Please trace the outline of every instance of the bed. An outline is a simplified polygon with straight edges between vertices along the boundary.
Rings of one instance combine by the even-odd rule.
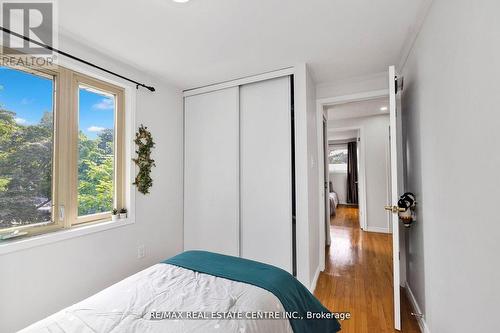
[[[338,195],[337,194],[333,189],[333,185],[332,181],[329,181],[329,203],[330,217],[335,217],[336,215],[336,209],[339,203]],[[330,220],[326,218],[325,223],[325,245],[330,247],[331,243],[330,224]]]
[[[331,312],[326,309],[301,283],[288,273],[276,267],[249,260],[202,251],[187,251],[135,274],[96,294],[78,303],[60,311],[26,328],[20,332],[52,333],[67,332],[151,332],[174,333],[189,332],[288,333],[323,332],[327,333],[340,331],[340,325]],[[310,312],[324,319],[306,319]],[[266,318],[259,321],[255,318]]]
[[[339,201],[337,193],[333,191],[332,193],[332,190],[329,194],[330,213],[331,218],[336,216],[336,209],[339,203]]]

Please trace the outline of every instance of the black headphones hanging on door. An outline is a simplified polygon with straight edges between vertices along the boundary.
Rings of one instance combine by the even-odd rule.
[[[398,206],[400,209],[399,213],[399,217],[406,227],[410,227],[413,222],[415,222],[415,213],[416,203],[415,196],[412,192],[407,192],[402,195],[398,201]]]

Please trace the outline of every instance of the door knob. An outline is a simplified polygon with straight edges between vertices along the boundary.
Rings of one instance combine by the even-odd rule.
[[[386,209],[384,210],[390,211],[394,213],[397,213],[406,211],[406,209],[405,208],[401,208],[395,205],[393,206],[388,205],[388,206],[383,207]]]

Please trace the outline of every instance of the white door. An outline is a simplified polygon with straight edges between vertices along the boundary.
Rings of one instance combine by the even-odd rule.
[[[399,222],[397,202],[404,189],[403,178],[402,144],[401,113],[400,103],[402,83],[402,77],[398,77],[394,66],[389,67],[390,127],[390,149],[391,163],[390,167],[391,175],[391,201],[386,208],[392,212],[393,260],[393,276],[394,298],[394,309],[395,329],[401,330],[400,288],[401,282],[400,248],[404,251],[402,244],[404,240],[401,226]]]
[[[227,89],[191,96],[185,98],[184,204],[184,250],[205,250],[239,257],[239,87],[232,87]]]
[[[250,259],[274,265],[292,273],[292,208],[291,141],[291,92],[290,77],[284,77],[240,86],[240,152],[241,217],[241,257]]]
[[[328,132],[328,123],[327,119],[324,114],[322,123],[323,129],[323,162],[324,166],[323,170],[324,182],[324,190],[325,218],[325,227],[324,225],[325,233],[325,243],[321,245],[322,253],[324,253],[324,248],[325,244],[330,246],[331,244],[330,221],[330,202],[329,195],[330,191],[329,170],[329,161]],[[324,261],[324,256],[320,259]]]

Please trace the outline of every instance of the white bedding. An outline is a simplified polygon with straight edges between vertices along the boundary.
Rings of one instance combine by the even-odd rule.
[[[336,212],[336,209],[339,204],[339,201],[338,196],[336,192],[330,192],[329,194],[330,210],[330,214],[331,216],[335,216]]]
[[[151,320],[151,312],[158,311],[236,311],[272,311],[285,312],[282,304],[272,293],[255,286],[196,272],[168,264],[157,264],[138,273],[108,288],[89,298],[28,327],[20,332],[49,332],[53,333],[68,332],[84,333],[89,332],[150,332],[173,333],[192,332],[285,333],[293,333],[291,326],[287,319],[261,320]]]

